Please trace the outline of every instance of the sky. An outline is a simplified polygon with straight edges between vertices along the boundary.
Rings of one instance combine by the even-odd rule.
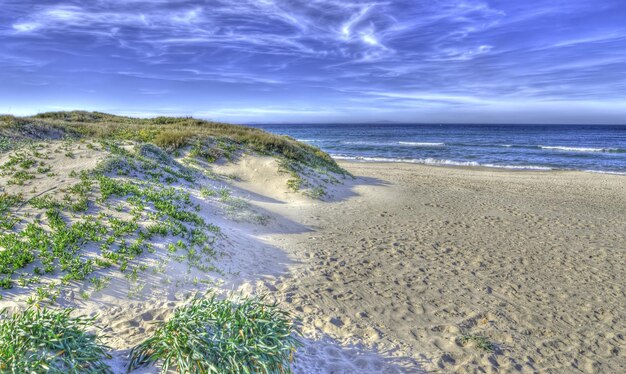
[[[183,115],[237,123],[317,122],[516,123],[626,123],[626,0],[501,0],[497,1],[459,0],[358,1],[354,0],[231,0],[227,1],[129,0],[50,1],[0,0],[0,113],[23,115],[60,110],[93,110],[132,116]]]

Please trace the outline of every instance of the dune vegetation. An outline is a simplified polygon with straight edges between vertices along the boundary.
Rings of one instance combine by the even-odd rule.
[[[345,173],[329,155],[313,146],[299,142],[287,136],[274,135],[255,128],[202,120],[189,117],[160,117],[143,119],[119,116],[104,113],[73,111],[44,113],[29,117],[0,116],[0,143],[5,148],[20,142],[36,140],[83,139],[102,140],[130,140],[145,143],[152,143],[166,150],[176,150],[188,145],[195,146],[197,152],[210,160],[215,160],[221,157],[231,158],[234,152],[245,147],[260,153],[280,156],[292,162],[341,174]]]
[[[299,343],[292,333],[291,315],[277,308],[276,304],[268,304],[258,298],[245,298],[238,300],[218,300],[213,296],[192,299],[187,305],[177,309],[169,320],[161,325],[151,337],[132,349],[130,369],[158,361],[162,362],[164,372],[173,366],[185,373],[246,373],[250,372],[281,373],[289,371],[289,364]]]
[[[221,254],[216,244],[223,236],[219,227],[209,221],[207,212],[223,211],[228,216],[262,225],[268,220],[242,198],[234,196],[226,186],[217,182],[225,178],[212,172],[209,165],[218,162],[234,162],[245,153],[276,157],[278,169],[291,175],[286,187],[319,198],[324,196],[324,185],[347,175],[326,153],[288,137],[270,134],[258,129],[187,118],[159,118],[142,119],[87,112],[56,112],[27,117],[0,116],[0,296],[4,302],[12,302],[12,310],[0,316],[0,332],[3,338],[0,356],[0,370],[30,370],[34,372],[81,372],[106,371],[107,350],[96,333],[87,333],[94,319],[77,316],[61,305],[72,305],[74,294],[85,300],[107,289],[112,282],[124,281],[129,300],[150,292],[142,281],[152,275],[165,284],[182,281],[168,276],[169,271],[184,274],[183,281],[194,285],[204,281],[203,274],[224,272],[214,262]],[[168,367],[184,372],[289,372],[289,362],[297,345],[290,316],[275,305],[264,304],[260,299],[219,300],[214,297],[195,299],[180,309],[146,341],[132,351],[130,369],[152,363],[162,363],[164,372]]]
[[[109,357],[107,353],[108,348],[102,342],[98,335],[87,331],[93,324],[94,319],[81,316],[75,317],[70,317],[71,309],[44,309],[31,309],[8,316],[2,315],[4,319],[0,320],[0,371],[15,373],[67,373],[106,372],[110,369],[104,360]]]

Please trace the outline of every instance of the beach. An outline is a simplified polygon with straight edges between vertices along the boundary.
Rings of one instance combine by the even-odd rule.
[[[254,171],[235,184],[245,193],[272,198],[251,200],[283,220],[258,233],[259,238],[285,252],[292,261],[288,271],[241,286],[245,290],[268,294],[296,313],[308,344],[297,353],[296,372],[595,372],[615,373],[626,371],[624,332],[626,328],[625,285],[626,249],[626,182],[622,176],[576,172],[541,172],[441,167],[408,164],[342,162],[342,166],[356,177],[330,190],[325,202],[306,201],[267,185],[268,171],[253,162],[240,167]]]
[[[626,374],[626,1],[314,1],[22,1],[4,1],[0,18],[0,264],[0,373],[213,374],[589,373]]]
[[[95,331],[101,332],[111,358],[106,361],[114,373],[127,372],[130,350],[153,335],[160,324],[169,319],[196,295],[216,295],[219,299],[259,296],[292,314],[301,345],[293,355],[292,368],[295,373],[551,372],[616,373],[626,371],[625,342],[626,194],[625,176],[571,171],[537,171],[471,167],[449,167],[402,163],[340,162],[342,173],[306,168],[297,177],[306,188],[293,190],[294,173],[285,170],[282,159],[249,151],[213,163],[193,164],[183,155],[175,160],[152,145],[125,143],[112,155],[112,148],[85,142],[48,142],[0,158],[0,165],[19,160],[32,175],[20,170],[3,174],[4,197],[19,196],[22,201],[11,213],[26,220],[52,216],[51,211],[41,212],[41,206],[61,206],[60,199],[72,202],[76,210],[67,212],[60,230],[68,230],[91,218],[100,225],[138,222],[129,234],[116,234],[131,241],[136,227],[151,225],[150,218],[129,211],[121,197],[97,198],[105,186],[130,186],[121,180],[102,175],[92,181],[88,170],[105,170],[106,165],[132,165],[136,157],[147,164],[123,175],[130,180],[140,181],[157,191],[165,185],[151,182],[148,172],[158,164],[141,154],[155,154],[179,176],[187,164],[196,166],[193,179],[167,182],[167,201],[179,202],[176,212],[211,225],[202,243],[211,243],[198,255],[179,236],[161,234],[130,266],[130,272],[110,266],[89,272],[89,281],[60,283],[63,269],[39,277],[32,264],[23,268],[4,292],[1,305],[11,313],[30,308],[72,308],[72,314],[94,317]],[[89,258],[108,252],[100,245],[86,241],[76,251]],[[85,186],[86,210],[82,211],[72,197],[82,192],[76,186]],[[159,364],[134,371],[141,373],[159,373]]]

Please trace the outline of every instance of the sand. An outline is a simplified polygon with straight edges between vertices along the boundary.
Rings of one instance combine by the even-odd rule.
[[[233,162],[211,166],[214,174],[187,188],[202,210],[198,213],[221,228],[223,235],[215,247],[221,255],[214,262],[222,274],[187,273],[172,262],[162,274],[144,273],[145,291],[130,299],[124,277],[113,273],[110,287],[85,299],[78,297],[79,287],[62,295],[60,305],[76,307],[76,314],[96,315],[114,352],[111,364],[116,372],[124,373],[129,348],[148,337],[158,324],[195,292],[211,289],[220,294],[266,294],[297,316],[304,346],[296,353],[295,373],[530,372],[577,372],[612,373],[625,372],[626,294],[626,177],[576,172],[540,172],[438,167],[404,164],[342,163],[356,177],[330,187],[324,202],[287,190],[288,175],[279,173],[276,161],[270,157],[244,156]],[[70,183],[69,170],[92,168],[106,154],[75,148],[75,158],[66,159],[61,151],[47,161],[58,174],[52,178],[38,178],[28,183],[26,191],[55,193]],[[201,199],[199,187],[230,188],[234,197],[250,203],[237,205],[234,211],[227,204]],[[1,301],[1,307],[23,307],[24,295]],[[479,335],[494,347],[491,352],[480,349],[475,341]],[[154,374],[159,369],[152,367],[137,372]],[[146,257],[147,264],[159,260]]]
[[[144,252],[132,265],[144,265],[146,269],[139,272],[137,279],[127,276],[130,272],[123,273],[116,269],[104,269],[88,276],[107,280],[103,290],[96,290],[87,282],[73,282],[61,288],[53,304],[44,299],[39,306],[46,307],[71,307],[74,315],[96,316],[96,326],[105,337],[104,341],[111,349],[112,360],[107,361],[115,373],[125,373],[130,349],[149,337],[160,323],[167,319],[175,309],[197,293],[201,294],[211,291],[221,296],[233,295],[242,284],[250,284],[269,275],[285,274],[291,261],[284,252],[260,241],[253,232],[267,222],[269,227],[282,220],[270,216],[241,199],[236,191],[226,200],[216,197],[202,197],[201,188],[213,190],[230,189],[228,176],[213,173],[209,177],[199,174],[195,183],[176,182],[170,185],[190,193],[190,198],[198,208],[197,213],[208,222],[218,226],[221,230],[213,246],[216,256],[205,259],[220,271],[204,271],[189,267],[185,261],[176,261],[167,255],[166,245],[179,239],[168,236],[154,244],[155,253]],[[8,183],[11,174],[0,175],[0,192],[23,195],[23,201],[30,201],[33,197],[48,196],[60,201],[68,190],[80,180],[80,172],[93,169],[112,155],[97,144],[74,142],[47,142],[19,151],[51,168],[51,174],[37,173],[22,185]],[[41,276],[39,282],[27,286],[4,290],[0,299],[0,310],[17,311],[29,308],[28,299],[36,293],[35,288],[59,283],[60,271]],[[94,204],[95,196],[90,195],[90,207],[87,213],[95,217],[99,211],[123,219],[130,219],[128,211],[114,209],[122,199],[109,199],[111,208]],[[15,210],[25,222],[42,216],[40,211],[24,203]],[[90,244],[81,249],[82,256],[92,257],[101,252],[98,245]],[[78,222],[83,217],[66,213],[64,218],[71,224]],[[33,273],[33,263],[18,272],[28,276]],[[136,373],[158,373],[159,368],[149,367]],[[0,158],[0,166],[8,161],[11,154],[2,154]],[[31,157],[35,149],[40,153],[40,157]],[[131,151],[134,144],[130,143],[124,147]],[[278,168],[272,158],[276,178]],[[136,179],[149,179],[144,175],[139,174]],[[144,227],[146,223],[142,220],[138,223]]]
[[[256,204],[301,226],[300,232],[259,234],[261,238],[287,253],[295,261],[289,272],[273,279],[252,283],[256,292],[267,292],[301,317],[303,334],[311,341],[299,354],[298,372],[562,372],[612,373],[625,372],[626,293],[626,181],[625,177],[577,172],[537,172],[466,168],[450,168],[403,164],[346,163],[342,165],[358,178],[333,191],[328,202],[287,202],[275,193],[275,201],[258,200]],[[493,347],[492,353],[480,349],[471,337],[465,342],[463,337],[483,336]],[[253,180],[244,180],[238,183],[244,190],[269,192]]]

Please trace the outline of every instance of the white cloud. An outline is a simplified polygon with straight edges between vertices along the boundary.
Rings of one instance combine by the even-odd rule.
[[[16,23],[12,25],[13,29],[18,32],[29,32],[34,31],[40,28],[42,26],[38,23],[34,22],[24,22],[22,23]]]

